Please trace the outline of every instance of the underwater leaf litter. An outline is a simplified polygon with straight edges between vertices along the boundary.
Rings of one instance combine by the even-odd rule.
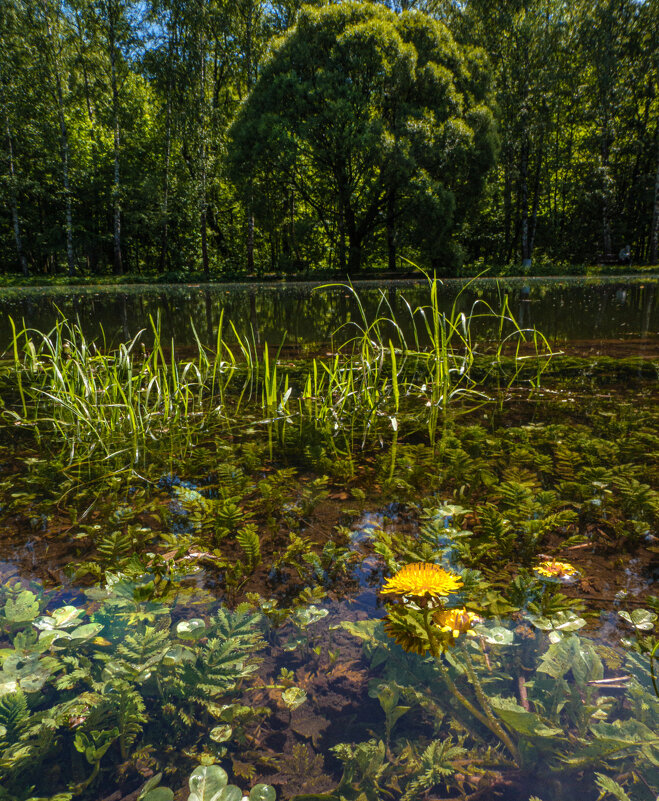
[[[477,304],[470,315],[439,312],[436,283],[430,282],[430,306],[410,310],[413,334],[405,333],[384,298],[374,319],[363,314],[329,355],[292,363],[221,321],[213,349],[198,343],[196,357],[180,357],[152,320],[153,348],[145,349],[139,336],[115,350],[87,341],[78,326],[62,319],[49,334],[18,329],[1,365],[0,530],[4,560],[0,567],[0,799],[63,798],[224,799],[303,799],[542,798],[655,798],[659,789],[659,701],[654,693],[649,655],[655,641],[659,441],[655,363],[633,359],[581,359],[555,354],[540,334],[518,328],[505,302],[499,312]]]

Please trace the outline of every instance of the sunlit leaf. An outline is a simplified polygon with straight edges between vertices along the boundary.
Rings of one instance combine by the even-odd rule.
[[[12,623],[18,623],[31,621],[35,619],[39,612],[39,604],[35,595],[31,592],[27,590],[22,590],[16,598],[8,598],[4,607],[4,614],[7,620]]]
[[[266,784],[260,783],[252,788],[249,795],[249,801],[276,801],[276,790],[271,786]]]
[[[653,629],[657,619],[657,614],[645,609],[635,609],[630,613],[624,610],[618,612],[619,616],[638,630],[643,631],[650,631]]]
[[[228,776],[226,772],[218,765],[199,766],[194,770],[189,779],[190,794],[187,801],[218,801],[217,797],[222,789],[227,786]]]
[[[51,612],[49,616],[43,616],[34,621],[33,625],[38,629],[47,630],[67,628],[76,625],[79,621],[80,616],[84,614],[84,611],[73,606],[68,605],[57,609]]]
[[[190,619],[192,620],[181,621],[177,624],[176,629],[177,636],[186,640],[197,640],[206,634],[206,623],[201,619]]]
[[[215,727],[210,731],[209,736],[214,742],[221,743],[228,741],[231,737],[233,731],[232,727],[226,724],[222,724]]]
[[[307,700],[307,695],[305,691],[298,687],[291,687],[282,692],[282,699],[289,709],[294,710],[303,704]]]
[[[512,644],[514,640],[514,632],[510,629],[505,628],[501,626],[495,626],[490,628],[484,625],[477,625],[473,627],[473,632],[482,637],[488,644],[504,646]]]
[[[549,725],[536,714],[525,709],[513,699],[499,696],[492,696],[489,700],[497,715],[513,730],[525,735],[543,738],[555,738],[563,735],[563,730]]]
[[[163,787],[158,787],[151,790],[141,797],[140,801],[173,801],[174,797],[174,793],[171,789]]]

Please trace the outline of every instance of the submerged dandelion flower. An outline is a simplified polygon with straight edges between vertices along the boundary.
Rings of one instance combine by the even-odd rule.
[[[463,607],[456,609],[448,610],[435,614],[435,620],[440,626],[442,631],[451,633],[453,637],[457,639],[461,633],[473,635],[472,628],[473,624],[482,620],[479,616]]]
[[[390,594],[420,598],[428,596],[446,596],[458,590],[462,585],[462,579],[457,575],[449,572],[437,565],[429,563],[414,563],[406,565],[387,581],[381,590],[382,594]]]
[[[564,581],[573,579],[578,575],[579,571],[572,565],[568,563],[554,560],[548,560],[541,563],[533,571],[542,577]]]

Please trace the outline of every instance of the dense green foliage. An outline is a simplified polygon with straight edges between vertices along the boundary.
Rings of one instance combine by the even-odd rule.
[[[437,269],[446,261],[447,237],[455,218],[463,218],[472,205],[484,174],[493,161],[496,141],[492,114],[484,102],[488,82],[483,51],[458,49],[444,26],[420,14],[399,16],[380,7],[358,3],[345,3],[316,11],[302,10],[295,29],[271,57],[230,132],[233,170],[248,199],[252,193],[256,214],[296,262],[315,245],[330,253],[338,249],[337,265],[354,273],[360,268],[367,243],[386,227],[389,266],[395,270],[397,247],[411,246],[421,249]],[[291,210],[299,197],[297,217],[306,227],[305,242],[295,238]]]
[[[631,0],[548,0],[375,2],[301,3],[296,0],[209,0],[203,3],[161,0],[0,0],[0,266],[5,273],[204,273],[209,276],[367,266],[405,267],[404,257],[447,274],[461,262],[503,264],[528,259],[579,262],[614,260],[622,246],[630,244],[633,262],[656,261],[659,232],[658,126],[659,14],[656,3]],[[490,166],[499,138],[498,161]]]

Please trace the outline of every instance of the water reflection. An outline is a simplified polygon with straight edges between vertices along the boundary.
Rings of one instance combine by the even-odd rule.
[[[232,335],[225,323],[232,321],[241,335],[246,335],[257,344],[286,342],[293,346],[329,344],[342,324],[360,321],[358,306],[350,293],[341,287],[321,288],[304,282],[261,286],[242,284],[104,288],[6,289],[0,299],[0,345],[5,346],[11,334],[7,315],[43,332],[52,328],[59,313],[78,319],[86,335],[104,335],[109,343],[129,339],[143,328],[150,329],[150,318],[160,317],[164,336],[182,346],[194,344],[191,319],[203,344],[214,345],[222,312],[224,312],[225,335]],[[585,340],[591,343],[614,339],[649,339],[659,331],[659,308],[656,279],[633,280],[539,279],[483,280],[470,284],[458,300],[459,311],[469,312],[476,301],[485,301],[498,310],[507,294],[511,310],[522,327],[536,327],[554,342]],[[359,292],[367,314],[371,319],[382,301],[384,314],[394,313],[407,336],[411,330],[409,306],[429,303],[428,290],[425,282],[395,281],[383,283],[367,281],[359,283]],[[447,313],[466,283],[455,280],[443,283],[439,300]],[[347,325],[337,336],[345,338],[355,329]]]

